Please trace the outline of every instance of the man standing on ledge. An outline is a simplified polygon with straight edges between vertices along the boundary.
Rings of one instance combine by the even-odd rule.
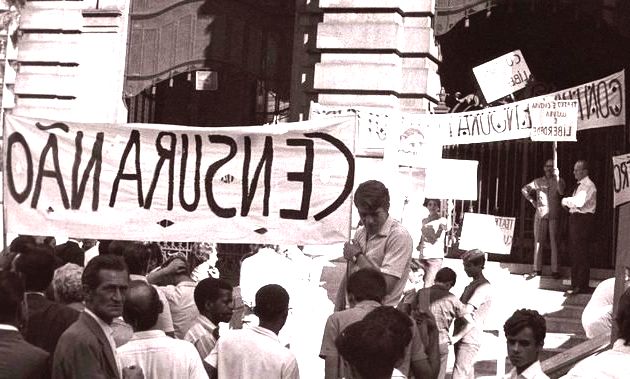
[[[583,160],[579,160],[575,163],[573,172],[577,183],[572,196],[562,199],[562,205],[568,208],[569,212],[569,245],[572,258],[571,284],[572,288],[565,294],[570,295],[584,292],[588,288],[589,282],[589,259],[588,252],[591,232],[594,226],[594,215],[596,208],[596,187],[589,177],[588,164]]]
[[[349,266],[348,274],[363,269],[377,269],[384,275],[386,282],[386,295],[381,304],[388,306],[396,306],[401,298],[406,281],[409,275],[413,244],[412,238],[409,233],[400,223],[389,216],[390,199],[389,192],[383,183],[375,180],[369,180],[359,185],[354,195],[354,203],[357,208],[362,225],[356,232],[354,239],[344,245],[344,256]],[[348,278],[344,278],[337,295],[335,310],[345,310],[346,287],[345,283]]]
[[[527,279],[542,275],[543,260],[542,253],[542,242],[549,238],[549,243],[551,251],[551,264],[552,276],[556,279],[560,277],[558,270],[558,248],[557,243],[558,237],[558,227],[561,207],[560,206],[560,197],[564,195],[565,187],[564,180],[558,177],[557,169],[554,168],[554,161],[550,159],[545,162],[544,168],[544,176],[535,179],[530,183],[522,187],[521,191],[524,197],[535,207],[536,211],[534,222],[534,270],[529,275]]]

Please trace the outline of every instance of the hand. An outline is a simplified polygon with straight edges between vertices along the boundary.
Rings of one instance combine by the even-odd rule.
[[[135,366],[130,366],[128,367],[124,367],[122,371],[123,377],[123,379],[144,379],[144,375],[142,370],[141,367]]]
[[[557,167],[555,168],[554,169],[553,175],[557,178],[560,176],[560,173],[558,168]]]
[[[353,241],[349,241],[351,242],[346,242],[344,245],[343,253],[346,260],[350,260],[354,259],[355,256],[362,253],[362,251],[359,245]]]
[[[162,269],[164,273],[169,275],[172,274],[176,274],[185,272],[187,268],[185,262],[180,259],[173,259],[169,264]]]

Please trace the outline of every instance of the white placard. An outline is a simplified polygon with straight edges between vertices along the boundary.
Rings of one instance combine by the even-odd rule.
[[[530,112],[532,120],[532,128],[530,138],[534,141],[564,141],[573,142],[577,141],[578,100],[552,100],[550,101],[537,101],[530,103]]]
[[[207,241],[231,243],[324,244],[346,241],[349,237],[352,192],[355,166],[352,151],[355,127],[354,117],[341,117],[315,121],[246,127],[208,128],[151,124],[87,124],[56,122],[7,115],[6,120],[4,201],[6,209],[6,229],[11,233],[42,235],[62,234],[85,238],[165,241]]]
[[[515,218],[472,213],[465,213],[463,222],[462,231],[459,243],[459,248],[464,250],[479,249],[485,252],[497,254],[509,255],[511,250],[515,223]]]
[[[630,201],[630,154],[625,154],[623,155],[612,157],[613,165],[613,184],[614,208],[626,202]]]
[[[531,73],[520,50],[515,50],[476,67],[472,69],[487,102],[490,103],[526,87],[528,81]]]

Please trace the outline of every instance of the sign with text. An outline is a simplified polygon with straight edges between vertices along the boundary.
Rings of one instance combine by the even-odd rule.
[[[464,250],[477,249],[488,253],[509,255],[511,250],[516,219],[513,217],[505,217],[472,213],[465,213],[463,222],[462,231],[459,244],[459,248]]]
[[[630,177],[629,173],[630,169],[630,154],[625,154],[623,155],[612,157],[613,165],[613,180],[614,208],[622,204],[630,201]]]
[[[577,130],[578,104],[577,100],[555,100],[551,101],[538,101],[530,103],[530,112],[532,119],[532,129],[530,138],[534,141],[566,141],[573,142],[577,141]]]
[[[516,50],[473,68],[473,72],[487,102],[490,103],[495,101],[526,87],[528,81],[531,73],[520,50]]]
[[[166,241],[208,241],[230,243],[325,244],[345,241],[349,238],[352,192],[355,170],[352,150],[355,127],[355,117],[343,117],[316,121],[247,127],[207,128],[150,124],[82,124],[33,119],[8,115],[6,119],[5,162],[5,184],[6,228],[9,233],[44,235],[62,234],[88,238]]]

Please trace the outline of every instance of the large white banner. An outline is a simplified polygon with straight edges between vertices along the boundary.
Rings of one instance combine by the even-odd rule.
[[[630,201],[630,154],[623,154],[625,155],[615,156],[612,158],[613,162],[613,183],[614,205],[616,207],[622,204]]]
[[[206,241],[233,243],[316,244],[338,243],[349,239],[352,191],[355,171],[353,152],[355,117],[344,117],[297,123],[243,127],[206,128],[150,124],[90,124],[66,123],[10,116],[6,117],[5,152],[5,184],[6,228],[9,233],[44,235],[65,235],[90,238],[145,240]]]
[[[531,73],[520,50],[515,50],[473,68],[473,72],[487,102],[490,103],[526,87],[528,81],[531,75]]]

